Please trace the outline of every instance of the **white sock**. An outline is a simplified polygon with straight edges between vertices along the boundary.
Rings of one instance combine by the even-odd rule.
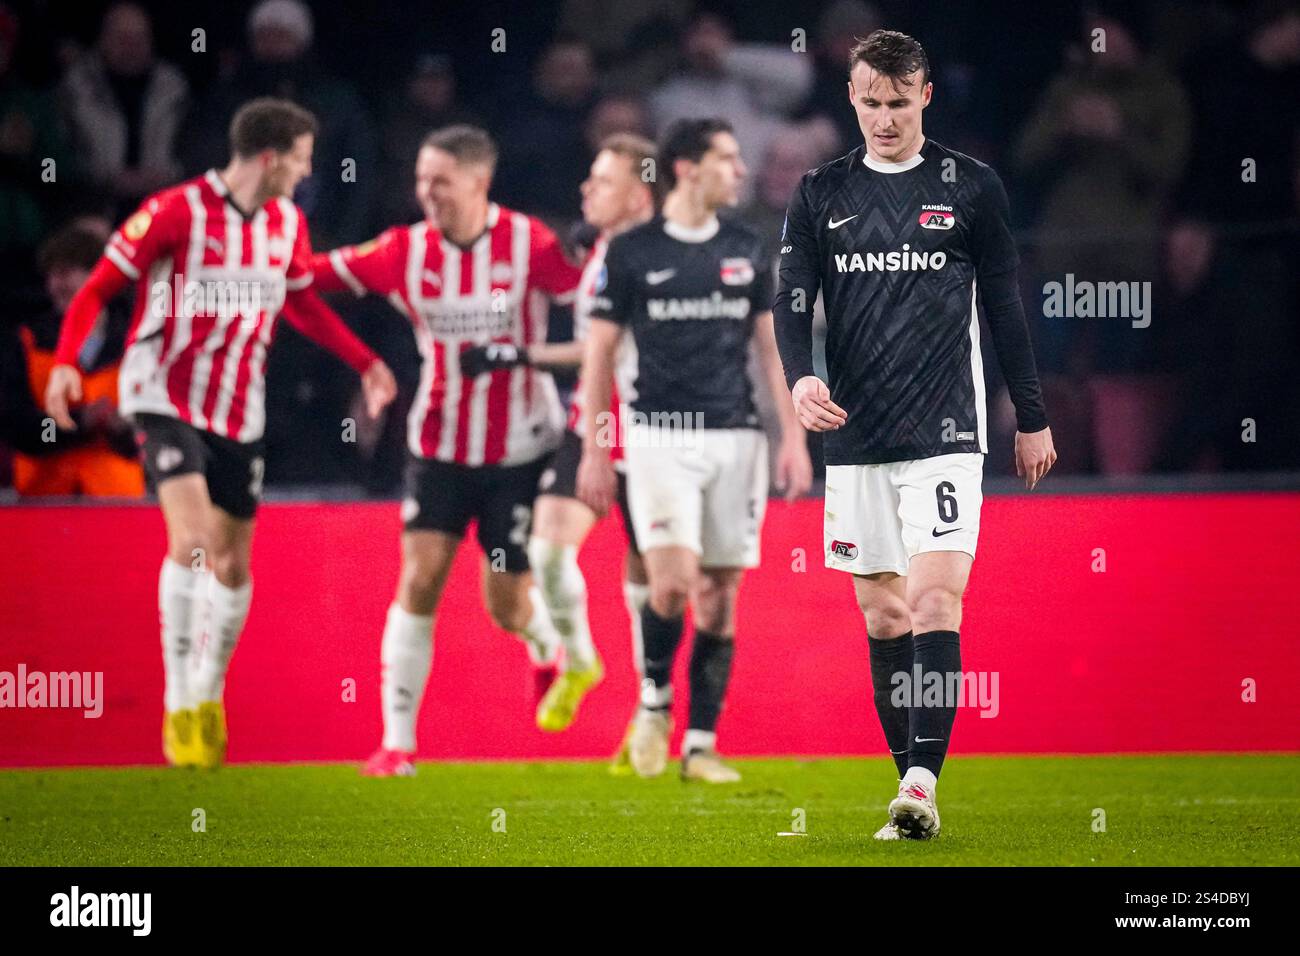
[[[634,664],[638,677],[644,676],[644,650],[641,626],[641,613],[649,598],[649,585],[633,582],[625,579],[623,583],[623,593],[630,620]]]
[[[562,642],[560,636],[551,620],[547,606],[538,587],[533,584],[528,592],[532,608],[532,614],[528,623],[523,630],[516,635],[525,643],[531,660],[534,666],[549,666],[555,662]]]
[[[411,752],[416,750],[415,730],[420,706],[431,667],[433,650],[433,616],[411,614],[394,602],[388,612],[381,647],[381,698],[384,727],[383,748]]]
[[[207,590],[208,601],[207,634],[198,655],[198,665],[192,688],[196,703],[221,700],[228,666],[246,621],[251,601],[252,580],[232,589],[222,584],[211,574]]]
[[[901,783],[906,786],[915,783],[921,784],[933,795],[937,784],[937,777],[927,769],[919,767],[908,767]]]
[[[681,750],[684,756],[694,751],[700,750],[712,752],[716,749],[716,732],[688,728],[683,738]]]
[[[534,536],[529,541],[528,552],[533,572],[540,580],[540,588],[553,624],[566,651],[565,670],[584,670],[590,667],[596,658],[587,612],[587,592],[585,580],[577,561],[578,547],[570,545],[561,545]]]
[[[165,681],[165,709],[169,712],[192,708],[194,704],[191,693],[189,674],[191,655],[195,652],[201,616],[203,572],[195,571],[168,558],[164,558],[159,574],[159,602]]]

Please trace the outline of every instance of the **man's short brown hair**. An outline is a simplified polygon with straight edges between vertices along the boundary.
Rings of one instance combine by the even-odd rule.
[[[465,163],[486,165],[490,171],[495,169],[498,153],[496,144],[489,133],[481,128],[465,124],[457,124],[435,130],[427,135],[422,144],[422,148],[434,148],[452,155],[460,163]]]
[[[929,78],[930,70],[927,56],[921,44],[914,38],[900,32],[880,29],[873,32],[864,39],[859,39],[850,52],[848,66],[850,76],[857,63],[864,63],[877,72],[889,78],[896,88],[904,84],[913,73],[921,72],[920,85],[924,86]]]
[[[286,99],[264,97],[249,101],[239,108],[230,124],[230,140],[233,153],[241,158],[249,158],[267,149],[282,153],[290,152],[298,138],[305,134],[315,135],[318,131],[318,122],[311,112]]]
[[[642,180],[649,188],[657,208],[661,196],[660,179],[657,172],[658,152],[656,145],[648,138],[632,133],[625,132],[609,135],[599,144],[599,151],[608,151],[631,160],[633,175]],[[651,176],[647,180],[647,170]]]

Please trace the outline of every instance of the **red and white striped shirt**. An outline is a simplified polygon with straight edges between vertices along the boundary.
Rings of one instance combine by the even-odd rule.
[[[624,406],[635,398],[635,382],[637,371],[637,349],[630,328],[624,330],[616,353],[611,401],[612,423],[617,439],[611,449],[611,459],[620,463],[624,456],[621,439],[625,410]],[[592,305],[597,286],[605,267],[605,257],[610,237],[602,232],[584,265],[574,305],[574,339],[585,340],[590,326]],[[584,391],[581,380],[575,387],[569,411],[568,428],[579,436],[584,435]]]
[[[248,217],[235,206],[215,169],[201,176],[155,194],[112,235],[99,266],[70,306],[59,344],[59,360],[71,365],[89,328],[83,319],[130,280],[139,285],[119,379],[119,405],[124,414],[151,413],[174,417],[214,434],[245,443],[261,438],[265,424],[265,367],[276,318],[290,296],[297,311],[286,314],[292,324],[339,354],[360,372],[375,358],[312,293],[305,292],[313,280],[308,229],[303,213],[287,198],[273,198]]]
[[[580,271],[566,259],[554,233],[539,220],[490,203],[486,232],[467,249],[457,246],[426,222],[391,228],[372,241],[313,257],[319,291],[350,289],[359,296],[368,292],[383,295],[412,321],[423,360],[420,385],[408,419],[408,446],[413,455],[472,466],[520,464],[536,460],[559,444],[565,416],[551,373],[526,366],[494,370],[475,377],[462,376],[459,355],[469,348],[495,342],[529,346],[546,342],[548,300],[567,301],[578,284]]]

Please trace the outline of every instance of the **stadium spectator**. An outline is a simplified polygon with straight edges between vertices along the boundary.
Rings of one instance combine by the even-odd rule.
[[[479,125],[478,115],[459,101],[456,76],[451,57],[444,53],[426,53],[418,59],[404,86],[402,98],[392,101],[382,122],[381,137],[381,169],[380,222],[405,222],[417,221],[424,214],[415,201],[410,157],[416,153],[421,143],[431,130],[455,124]]]
[[[63,184],[70,179],[73,167],[55,102],[48,94],[29,85],[19,76],[15,63],[20,31],[19,19],[8,7],[0,6],[0,261],[8,277],[28,270],[31,252],[46,233]]]
[[[129,318],[127,309],[111,306],[103,311],[79,358],[84,369],[82,403],[72,412],[76,430],[57,428],[41,407],[50,368],[55,364],[55,351],[64,313],[77,289],[86,281],[104,246],[104,236],[74,225],[51,236],[38,255],[50,303],[44,315],[22,326],[5,325],[0,351],[0,437],[14,448],[13,481],[19,495],[141,496],[144,492],[144,480],[130,424],[117,414],[117,379]]]
[[[595,102],[597,76],[592,52],[582,41],[561,38],[546,48],[534,69],[532,88],[522,97],[510,96],[495,128],[502,152],[494,186],[502,202],[552,221],[571,221],[579,216],[580,186],[593,153],[586,140],[586,122]]]
[[[1038,220],[1037,266],[1040,286],[1051,282],[1152,283],[1159,278],[1160,227],[1172,191],[1183,171],[1190,130],[1189,108],[1182,87],[1143,48],[1140,17],[1110,10],[1089,12],[1083,19],[1083,46],[1068,50],[1069,62],[1044,93],[1020,135],[1015,158],[1020,169],[1043,182],[1046,196]],[[1130,316],[1088,317],[1046,316],[1035,308],[1044,374],[1065,374],[1090,391],[1093,405],[1094,443],[1099,469],[1108,474],[1148,471],[1158,448],[1167,392],[1162,379],[1152,373],[1154,338],[1146,327],[1135,327]]]
[[[188,83],[177,68],[155,57],[152,22],[142,7],[130,2],[115,4],[105,13],[96,46],[71,65],[60,87],[61,107],[84,174],[96,190],[109,192],[115,204],[112,217],[116,221],[136,206],[142,198],[180,178],[182,170],[175,148],[188,107]]]
[[[1158,462],[1162,469],[1296,467],[1300,428],[1294,411],[1300,407],[1292,366],[1300,348],[1296,270],[1300,216],[1297,176],[1300,165],[1300,9],[1293,3],[1268,1],[1251,6],[1240,34],[1225,50],[1216,38],[1191,61],[1187,74],[1197,119],[1190,166],[1180,197],[1180,217],[1169,233],[1170,284],[1179,313],[1179,346],[1170,359],[1180,371],[1180,412]],[[1243,422],[1249,419],[1266,430],[1264,439],[1243,442]]]
[[[855,114],[848,102],[846,85],[849,53],[859,37],[864,37],[884,25],[879,11],[876,7],[861,0],[836,0],[825,11],[817,22],[815,31],[808,39],[809,50],[812,54],[814,75],[812,88],[797,114],[804,118],[820,117],[832,123],[838,139],[838,156],[854,148],[863,140]]]
[[[648,137],[650,133],[650,121],[645,102],[632,92],[609,93],[601,98],[592,107],[585,129],[585,139],[588,150],[594,155],[598,152],[600,144],[616,134],[627,133]]]
[[[676,119],[719,115],[728,117],[744,155],[764,156],[768,143],[813,87],[813,70],[806,55],[793,52],[788,46],[735,43],[733,25],[714,13],[704,12],[692,21],[682,39],[680,68],[651,94],[650,103],[655,126],[660,132]],[[752,194],[752,182],[742,182],[742,203]]]
[[[303,182],[294,198],[310,219],[314,243],[322,248],[358,240],[370,234],[379,180],[377,135],[368,109],[352,84],[329,73],[311,54],[315,26],[309,8],[298,0],[264,0],[252,9],[247,21],[248,49],[244,60],[199,103],[192,125],[187,126],[187,140],[183,154],[187,170],[194,175],[203,172],[214,155],[223,155],[229,122],[239,104],[260,96],[275,96],[294,100],[313,112],[320,124],[313,157],[313,175]]]

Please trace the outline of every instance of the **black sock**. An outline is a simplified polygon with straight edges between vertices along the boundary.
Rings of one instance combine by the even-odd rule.
[[[645,677],[653,681],[656,688],[669,687],[676,652],[683,633],[683,617],[665,618],[659,616],[647,601],[642,610],[641,615]]]
[[[734,641],[732,635],[721,635],[697,629],[694,638],[689,671],[690,694],[688,729],[714,732],[722,709],[730,676],[734,651]]]
[[[942,674],[943,682],[938,702],[932,701],[927,705],[924,699],[935,692],[924,693],[921,700],[913,699],[909,712],[909,733],[910,737],[908,767],[921,767],[938,776],[947,752],[956,712],[956,699],[946,694],[949,687],[958,688],[960,677],[949,679],[950,674],[961,675],[959,632],[936,630],[915,635],[913,639],[914,666],[920,668],[923,692],[927,690],[933,674]]]
[[[900,778],[905,774],[908,765],[909,739],[909,713],[907,706],[895,706],[893,696],[897,685],[893,675],[903,673],[910,684],[912,677],[913,655],[913,637],[910,631],[895,639],[868,638],[874,703]]]

